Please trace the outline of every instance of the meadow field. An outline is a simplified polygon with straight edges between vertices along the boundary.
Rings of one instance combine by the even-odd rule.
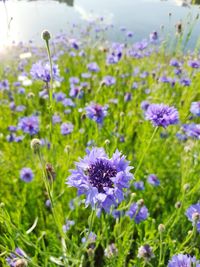
[[[70,37],[63,33],[53,36],[47,31],[42,32],[43,46],[39,48],[32,43],[27,44],[19,43],[8,49],[7,56],[2,57],[0,64],[0,237],[0,266],[22,267],[26,266],[41,267],[54,266],[95,267],[105,266],[114,267],[200,267],[200,261],[200,118],[200,59],[198,46],[193,52],[182,51],[182,45],[187,44],[187,38],[183,40],[181,25],[178,25],[175,39],[171,44],[155,31],[139,42],[130,41],[133,33],[124,28],[120,28],[120,34],[125,36],[123,43],[113,43],[106,40],[106,30],[100,19],[97,24],[90,24],[80,30],[77,25],[73,25]],[[79,38],[72,36],[75,31],[79,31]]]

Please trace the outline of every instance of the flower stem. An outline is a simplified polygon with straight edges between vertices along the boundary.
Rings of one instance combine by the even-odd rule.
[[[152,135],[146,148],[143,154],[142,153],[142,157],[141,157],[138,165],[134,174],[136,176],[143,162],[145,156],[148,151],[151,144],[157,132],[158,128],[159,127],[155,127],[155,128]]]

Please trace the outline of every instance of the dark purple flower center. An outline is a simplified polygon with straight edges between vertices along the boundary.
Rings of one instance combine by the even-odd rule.
[[[89,167],[88,172],[89,180],[92,185],[93,186],[97,188],[99,193],[103,193],[105,192],[104,187],[108,187],[111,188],[113,187],[113,183],[111,180],[111,178],[116,176],[117,172],[117,170],[113,167],[109,161],[101,159],[99,159],[93,164]]]

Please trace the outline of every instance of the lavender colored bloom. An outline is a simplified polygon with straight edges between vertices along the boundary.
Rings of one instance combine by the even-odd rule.
[[[19,88],[18,89],[18,94],[25,94],[25,88],[21,87]]]
[[[96,62],[91,62],[93,63],[89,63],[87,66],[88,70],[92,72],[99,72],[100,69]]]
[[[137,82],[133,82],[132,87],[132,89],[137,89],[138,87],[138,83]]]
[[[140,190],[144,190],[144,182],[142,181],[136,181],[138,182],[134,182],[134,185],[135,189]]]
[[[62,92],[59,92],[54,94],[54,99],[55,97],[56,102],[61,102],[66,98],[66,94]]]
[[[20,119],[18,125],[18,129],[20,129],[25,133],[29,133],[27,134],[33,135],[37,134],[39,131],[39,120],[37,116],[31,116],[27,117],[24,117]]]
[[[192,124],[184,124],[182,127],[183,131],[185,132],[186,136],[191,137],[195,139],[198,139],[199,141],[200,137],[200,124],[190,123]]]
[[[160,104],[150,104],[146,112],[146,119],[151,121],[154,126],[161,126],[165,128],[170,125],[177,124],[179,121],[179,116],[178,112],[176,108],[167,106],[168,105]]]
[[[190,109],[190,112],[196,116],[200,116],[200,101],[196,102],[192,102]]]
[[[109,76],[105,76],[103,79],[102,83],[106,85],[106,86],[110,86],[115,84],[116,82],[116,81],[115,77]]]
[[[69,80],[70,84],[78,84],[80,81],[78,77],[70,77]]]
[[[12,126],[12,125],[8,127],[8,130],[11,132],[16,132],[17,131],[17,127],[16,126]]]
[[[126,92],[128,93],[125,93],[124,97],[124,101],[127,102],[131,101],[132,97],[132,94],[130,92]]]
[[[71,123],[62,123],[61,126],[61,133],[62,135],[66,135],[70,134],[73,130],[74,129],[74,125]]]
[[[153,251],[152,247],[151,247],[147,244],[145,245],[144,245],[140,247],[139,246],[138,253],[138,258],[141,258],[147,261],[148,261],[152,258],[154,257]]]
[[[150,174],[147,179],[148,183],[154,186],[159,186],[160,185],[160,181],[159,181],[157,176],[154,174]]]
[[[82,89],[82,87],[78,86],[72,85],[70,89],[70,91],[69,96],[74,98],[78,97],[76,98],[82,98],[84,93]]]
[[[181,63],[176,59],[171,59],[170,62],[170,66],[177,67],[177,68],[181,67]]]
[[[104,117],[107,115],[107,106],[102,106],[93,102],[92,102],[85,108],[86,112],[86,116],[91,119],[98,123],[98,124],[102,124],[103,122]]]
[[[27,258],[27,256],[25,252],[21,249],[20,248],[16,248],[15,251],[15,253],[11,253],[10,252],[9,257],[6,258],[6,260],[7,264],[11,267],[16,267],[20,265],[17,265],[17,262],[21,259]],[[24,265],[25,267],[25,262],[26,262],[24,259]]]
[[[200,267],[200,263],[199,262],[196,258],[189,255],[179,254],[176,255],[175,254],[169,262],[167,266],[170,267]]]
[[[129,38],[133,37],[133,33],[130,31],[129,30],[126,34],[128,38],[129,36]]]
[[[55,113],[52,117],[52,120],[53,124],[57,124],[61,122],[61,120],[60,115],[56,114]]]
[[[65,98],[62,102],[63,106],[65,107],[69,106],[70,107],[75,107],[75,103],[69,98]]]
[[[200,234],[200,203],[196,203],[198,204],[194,204],[189,207],[186,212],[186,217],[187,215],[188,220],[192,222],[193,226],[196,225],[197,229],[197,230]]]
[[[23,181],[27,182],[31,182],[34,177],[33,171],[29,168],[25,167],[21,169],[20,173],[20,177]]]
[[[41,80],[46,83],[49,83],[51,79],[50,71],[50,67],[49,63],[47,63],[43,65],[41,64],[43,63],[39,62],[34,64],[33,63],[30,73],[33,78],[33,79],[37,80]],[[57,65],[53,65],[52,68],[52,75],[53,80],[55,80],[60,81],[61,79],[59,74],[59,70]]]
[[[105,257],[110,258],[115,257],[113,256],[117,256],[118,252],[118,250],[115,244],[113,243],[109,245],[108,245],[104,251],[104,253]]]
[[[141,104],[141,106],[142,110],[147,111],[148,108],[150,104],[149,102],[145,100],[146,101],[142,101]]]
[[[72,226],[76,223],[72,220],[66,220],[65,225],[64,224],[62,228],[64,233],[65,233],[70,230],[71,226]]]
[[[5,91],[3,90],[8,91],[9,89],[9,84],[8,80],[2,80],[4,81],[0,81],[0,90]]]
[[[186,141],[187,140],[187,136],[185,134],[177,133],[176,136],[178,140],[182,141]]]
[[[85,243],[87,241],[89,243],[95,243],[96,242],[96,238],[97,238],[96,234],[92,232],[90,232],[87,240],[86,236],[85,238],[84,236],[81,240],[82,243]]]
[[[188,63],[189,66],[195,69],[196,69],[200,68],[200,61],[198,60],[189,60]]]
[[[147,207],[144,205],[140,206],[140,205],[137,204],[139,203],[133,203],[130,208],[128,212],[127,210],[127,216],[128,216],[132,219],[134,219],[135,223],[138,224],[143,221],[146,220],[149,215]]]
[[[87,148],[87,155],[82,159],[76,163],[76,170],[71,170],[71,174],[68,178],[67,184],[74,187],[78,188],[78,195],[86,194],[85,206],[91,205],[93,209],[104,209],[108,214],[112,206],[117,206],[124,198],[123,190],[129,187],[129,181],[134,178],[130,171],[132,168],[129,163],[121,153],[117,149],[111,158],[108,158],[103,148],[94,148],[90,150]]]
[[[81,77],[87,79],[91,78],[92,74],[91,76],[91,73],[83,73],[82,72]]]
[[[188,78],[181,78],[180,80],[180,84],[184,86],[190,86],[191,82],[192,81]]]
[[[155,43],[158,39],[158,33],[159,32],[155,31],[151,33],[150,32],[149,38],[152,43]]]
[[[23,105],[18,105],[20,106],[17,106],[15,110],[18,112],[21,112],[25,110],[27,108]]]

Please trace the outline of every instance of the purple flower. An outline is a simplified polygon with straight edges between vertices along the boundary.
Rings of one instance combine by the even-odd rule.
[[[154,174],[150,174],[147,179],[148,183],[154,186],[159,186],[160,185],[160,181],[159,181],[157,176]]]
[[[141,102],[141,106],[142,110],[147,111],[148,108],[150,104],[148,101],[145,100]]]
[[[24,258],[27,258],[27,256],[25,252],[21,249],[20,248],[16,248],[15,251],[15,253],[11,253],[10,252],[9,257],[6,258],[6,260],[7,264],[11,267],[15,267],[20,266],[16,264],[19,263],[19,259],[20,261],[21,262],[20,258],[21,259],[23,259],[24,265],[22,266],[26,266],[27,264]]]
[[[177,68],[181,67],[181,63],[176,59],[171,59],[170,62],[170,66],[177,67]]]
[[[66,94],[62,92],[59,92],[54,94],[54,99],[55,97],[56,102],[61,102],[66,98]]]
[[[67,184],[74,187],[78,188],[78,195],[86,194],[86,200],[85,202],[86,206],[91,205],[93,209],[95,208],[99,209],[103,209],[107,212],[110,212],[110,208],[113,206],[117,206],[124,198],[123,189],[129,187],[129,182],[134,176],[129,172],[132,168],[129,163],[121,153],[117,149],[111,158],[108,158],[103,148],[93,148],[91,151],[87,148],[87,155],[82,159],[76,163],[76,170],[71,170],[71,174],[68,178]]]
[[[146,112],[146,119],[151,121],[154,126],[161,126],[165,128],[170,125],[177,124],[179,121],[179,116],[178,112],[176,108],[167,106],[168,105],[160,104],[150,104]]]
[[[192,222],[193,226],[196,225],[197,229],[197,230],[200,234],[200,203],[196,203],[198,204],[194,204],[189,207],[186,212],[186,217],[187,215],[188,220]]]
[[[136,190],[144,190],[144,182],[142,181],[136,181],[138,182],[134,182],[134,186]]]
[[[179,255],[174,255],[170,261],[169,260],[168,267],[192,267],[192,266],[196,267],[200,267],[200,265],[199,261],[197,261],[195,257],[189,256],[191,255],[177,254]]]
[[[96,242],[96,238],[97,238],[96,234],[92,232],[90,232],[88,236],[88,239],[85,237],[84,236],[81,240],[82,243],[88,242],[89,243],[95,243]]]
[[[102,83],[106,85],[106,86],[110,86],[115,84],[116,82],[116,81],[115,77],[109,76],[105,76],[103,79]]]
[[[108,245],[104,251],[104,253],[105,257],[110,258],[114,257],[115,256],[116,257],[118,253],[118,250],[115,244],[113,243],[109,245]]]
[[[66,135],[70,134],[73,130],[74,129],[74,125],[71,123],[62,123],[61,126],[61,133],[62,135]]]
[[[73,101],[69,98],[65,98],[62,102],[63,106],[65,107],[69,106],[70,107],[74,107],[75,105]]]
[[[102,124],[103,122],[104,117],[107,115],[107,106],[102,106],[93,102],[92,102],[85,108],[86,112],[86,116],[91,119],[98,123],[98,124]]]
[[[31,169],[26,167],[25,167],[21,169],[20,173],[20,177],[23,181],[27,182],[31,182],[34,177],[34,175]]]
[[[0,81],[0,90],[4,90],[3,91],[5,90],[8,91],[9,89],[9,84],[8,80],[2,80],[4,81]]]
[[[195,115],[198,116],[200,116],[200,101],[196,102],[192,102],[190,109],[190,112]]]
[[[132,97],[132,94],[130,92],[126,92],[128,93],[125,93],[124,97],[124,101],[127,102],[131,101]]]
[[[64,224],[62,228],[64,233],[66,233],[69,229],[70,231],[71,226],[72,226],[76,223],[72,220],[66,220],[65,225]]]
[[[190,123],[192,124],[184,124],[182,127],[182,128],[186,135],[195,139],[198,139],[199,141],[200,137],[200,124]]]
[[[180,79],[180,84],[184,86],[190,86],[191,82],[192,81],[188,78],[184,78]]]
[[[55,113],[52,117],[52,120],[53,124],[57,124],[61,122],[61,120],[60,115],[56,114]]]
[[[24,117],[20,119],[18,125],[18,129],[20,129],[25,133],[29,133],[27,134],[33,135],[37,134],[39,131],[39,121],[37,116],[31,116],[27,117]]]
[[[147,207],[144,205],[141,206],[137,203],[133,203],[135,204],[132,204],[129,210],[126,214],[132,219],[134,219],[135,223],[138,224],[143,221],[146,220],[149,215]]]
[[[152,247],[151,247],[147,244],[145,245],[144,245],[140,247],[139,246],[138,253],[138,258],[144,259],[144,260],[148,261],[152,258],[154,257],[153,251]]]
[[[50,67],[49,63],[47,63],[43,65],[41,64],[43,63],[39,62],[34,64],[33,63],[30,73],[33,78],[33,79],[37,80],[41,80],[46,83],[50,82],[51,78],[50,73]],[[52,70],[53,80],[55,80],[60,81],[61,79],[59,74],[59,70],[57,65],[53,65]]]
[[[196,69],[200,68],[200,61],[198,60],[189,60],[188,63],[189,66]]]
[[[129,30],[126,34],[128,38],[129,36],[129,38],[133,37],[133,33],[130,31]]]
[[[155,31],[151,33],[150,32],[149,38],[152,43],[155,43],[158,39],[158,33],[159,32]]]
[[[69,80],[70,84],[78,84],[80,81],[78,77],[70,77]]]
[[[88,70],[92,72],[99,72],[100,69],[96,62],[91,62],[93,63],[89,63],[87,66]]]

